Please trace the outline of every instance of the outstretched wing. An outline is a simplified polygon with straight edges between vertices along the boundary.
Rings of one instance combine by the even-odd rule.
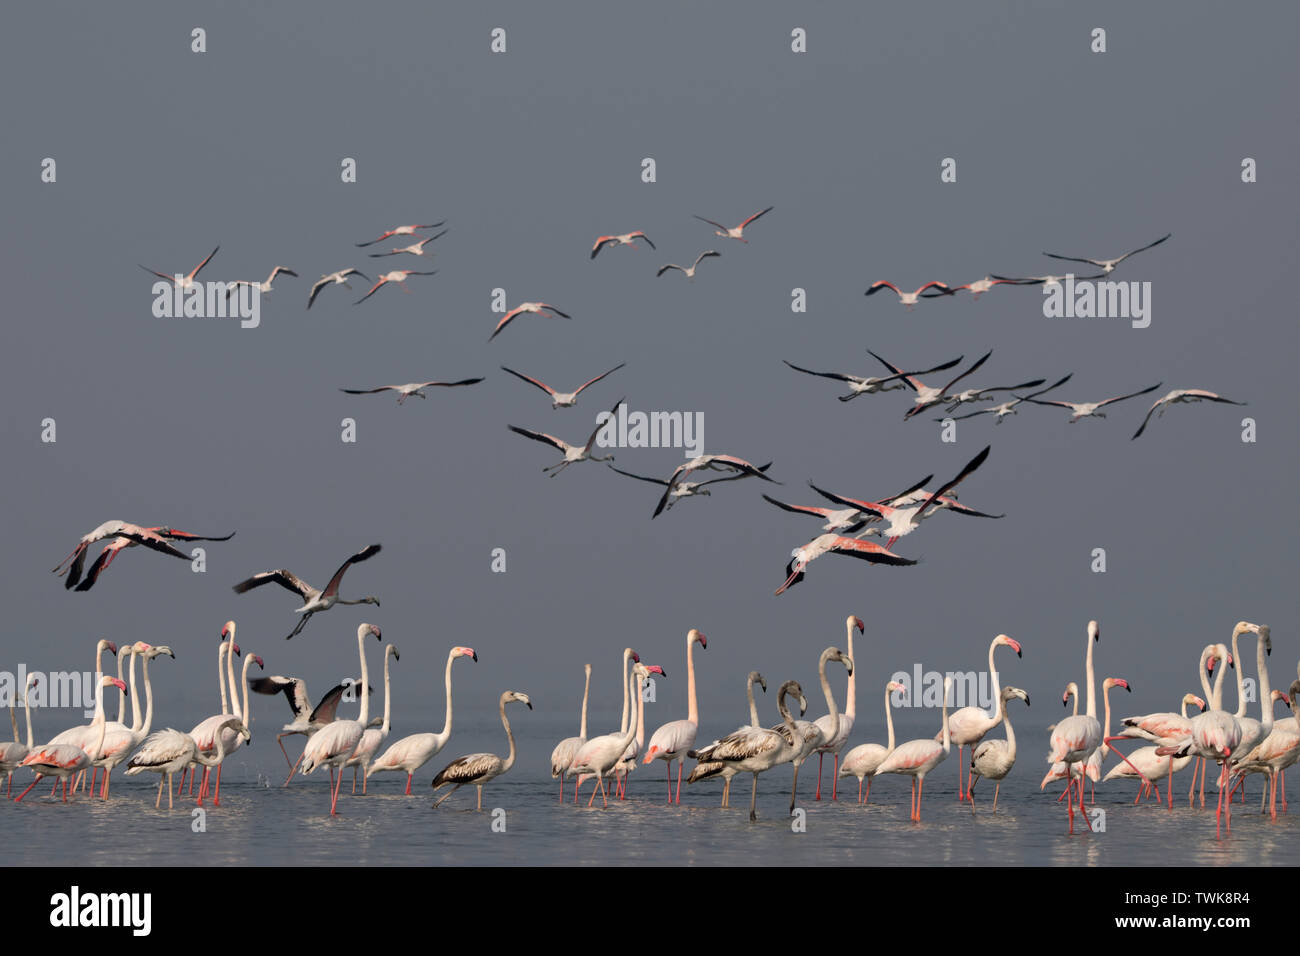
[[[236,584],[232,588],[237,594],[241,594],[264,585],[274,583],[294,592],[305,598],[312,590],[310,586],[287,569],[278,569],[257,574]]]
[[[379,552],[383,547],[377,543],[368,546],[348,558],[338,569],[330,580],[323,592],[323,595],[336,595],[344,574],[351,565],[368,559]]]

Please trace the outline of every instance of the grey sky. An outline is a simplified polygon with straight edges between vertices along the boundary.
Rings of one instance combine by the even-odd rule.
[[[179,659],[160,664],[159,724],[187,728],[216,708],[211,675],[217,632],[228,617],[272,673],[304,675],[316,694],[355,668],[355,625],[371,619],[399,646],[396,735],[441,723],[443,662],[452,644],[474,645],[481,663],[457,666],[457,699],[467,715],[446,753],[499,744],[494,702],[506,687],[530,693],[542,721],[575,721],[584,660],[593,663],[594,729],[616,721],[614,667],[626,642],[670,672],[654,722],[684,716],[684,633],[695,625],[711,640],[698,662],[704,735],[728,730],[742,718],[744,673],[799,678],[814,699],[818,651],[842,640],[845,614],[863,616],[858,703],[875,722],[880,689],[894,670],[979,668],[994,633],[1014,635],[1026,651],[1002,676],[1048,701],[1081,672],[1085,621],[1100,619],[1099,675],[1129,678],[1137,711],[1165,709],[1194,686],[1196,653],[1243,618],[1273,625],[1278,686],[1294,664],[1294,410],[1296,228],[1295,9],[1057,4],[824,5],[660,3],[652,7],[501,5],[288,5],[166,6],[129,18],[108,9],[19,6],[6,12],[0,80],[6,90],[3,270],[9,294],[3,379],[8,547],[0,561],[9,623],[0,639],[0,667],[87,668],[96,636],[171,644]],[[782,500],[815,503],[806,480],[852,496],[885,496],[932,472],[944,479],[991,441],[989,462],[960,489],[964,503],[1008,516],[994,523],[943,513],[895,548],[922,565],[885,569],[828,556],[778,599],[785,561],[819,526],[763,503],[757,481],[735,482],[650,521],[656,490],[586,463],[545,479],[553,453],[506,431],[507,422],[580,441],[619,394],[632,409],[703,411],[708,450],[769,462]],[[1075,374],[1059,398],[1094,400],[1151,385],[1211,388],[1250,406],[1178,406],[1132,443],[1144,399],[1117,406],[1107,420],[1066,425],[1066,411],[1032,407],[1001,426],[977,418],[945,445],[929,415],[904,423],[901,392],[836,402],[837,389],[780,364],[876,374],[867,348],[912,368],[995,351],[972,385]],[[1065,270],[1040,251],[1112,257],[1168,233],[1171,241],[1121,266],[1115,277],[1153,282],[1153,323],[1044,319],[1037,288],[1005,288],[906,309],[866,287]],[[207,574],[138,549],[124,555],[89,594],[67,594],[48,570],[87,530],[111,518],[237,537],[209,548]],[[255,331],[228,320],[152,318],[148,268],[185,272],[220,244],[204,279],[262,279],[278,263],[301,273],[277,280]],[[354,245],[398,224],[446,219],[450,233],[433,244],[437,273],[351,306],[367,287],[327,290],[304,312],[314,277],[339,268],[430,268],[427,260],[371,260]],[[236,597],[229,586],[251,573],[284,565],[320,586],[347,554],[378,540],[384,553],[348,573],[346,595],[379,594],[383,606],[331,610],[288,644],[294,596],[267,589]],[[480,375],[487,381],[396,406],[391,396],[342,396],[337,388]],[[492,288],[570,311],[572,322],[523,316],[489,345]],[[566,389],[624,360],[629,364],[563,411],[497,368],[502,363]],[[618,451],[618,466],[667,476],[682,454],[664,449]],[[587,253],[596,235],[642,228],[659,248]],[[718,238],[693,213],[731,224],[770,204],[746,245]],[[719,249],[692,284],[654,269]],[[257,702],[261,727],[288,718],[282,702]],[[1108,29],[1108,53],[1088,52],[1092,27]],[[358,183],[338,182],[342,157],[358,159]],[[807,28],[809,53],[790,53],[792,27]],[[488,52],[494,26],[508,29],[508,53]],[[339,442],[342,417],[358,419],[358,443]],[[490,573],[491,548],[507,548],[508,573]],[[57,159],[58,184],[38,180],[43,157]],[[1243,416],[1258,420],[1258,443],[1239,441]],[[207,29],[208,53],[190,53],[192,27]],[[808,313],[790,313],[794,286],[808,289]],[[1107,548],[1108,573],[1088,571],[1094,547]],[[939,183],[942,158],[957,159],[957,183]],[[1239,181],[1245,156],[1259,161],[1258,183]],[[38,441],[44,417],[57,419],[57,444]],[[76,721],[45,713],[37,736]],[[657,160],[658,183],[639,180],[645,156]],[[1057,716],[1034,708],[1024,734]],[[550,747],[523,755],[538,773]]]

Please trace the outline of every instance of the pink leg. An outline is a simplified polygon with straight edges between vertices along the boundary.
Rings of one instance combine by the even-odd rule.
[[[20,802],[40,781],[42,779],[40,775],[37,775],[34,780],[15,800],[15,802]]]
[[[923,788],[924,780],[922,777],[918,782],[917,811],[916,818],[916,822],[921,822],[921,808],[923,793]]]
[[[222,764],[218,764],[218,768],[216,774],[215,793],[213,802],[215,806],[220,806],[220,787],[222,768]]]
[[[682,772],[682,768],[684,761],[679,759],[678,762],[678,772],[676,794],[675,803],[680,806],[680,789]]]
[[[962,773],[962,745],[958,744],[958,751],[957,767],[958,773],[958,786],[957,790],[959,803],[964,799],[964,795]]]
[[[863,802],[865,806],[869,802],[869,797],[872,780],[872,778],[868,778],[867,783],[866,794]]]
[[[837,785],[839,773],[838,772],[838,760],[839,756],[837,752],[834,756],[834,767],[832,785],[832,802],[837,801]]]
[[[668,792],[668,804],[672,806],[673,800],[673,790],[671,768],[671,761],[665,761],[666,769]]]
[[[859,786],[858,799],[857,801],[860,805],[863,801],[863,778],[859,777]]]
[[[815,801],[820,801],[821,797],[821,789],[823,769],[824,751],[819,753],[819,773],[815,796]]]
[[[302,760],[305,753],[305,748],[304,751],[293,765],[289,774],[283,786],[287,786],[296,772]]]
[[[408,773],[408,778],[405,791],[405,795],[411,795],[412,773]],[[561,800],[563,798],[563,780],[562,782]]]

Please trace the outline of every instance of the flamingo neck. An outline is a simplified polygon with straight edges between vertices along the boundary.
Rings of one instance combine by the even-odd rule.
[[[837,737],[839,730],[839,720],[838,711],[826,672],[826,666],[830,656],[824,651],[819,661],[819,677],[825,699],[827,703],[829,715],[831,719],[832,731],[831,738]]]
[[[502,773],[508,771],[514,764],[516,757],[516,746],[511,727],[506,714],[506,701],[503,696],[499,707],[500,715],[508,740],[508,754],[502,765]]]
[[[1001,701],[1000,677],[995,665],[995,650],[997,646],[996,640],[990,644],[988,655],[988,664],[991,682],[992,698],[995,703],[993,712],[990,716],[996,727],[996,722],[1005,711]]]
[[[226,654],[226,681],[228,685],[230,700],[228,705],[226,689],[222,690],[222,699],[223,713],[233,713],[238,707],[238,689],[235,682],[233,662],[233,638],[231,638],[231,645]]]
[[[626,649],[623,656],[622,675],[623,711],[620,727],[620,733],[626,733],[628,727],[630,698],[629,695],[629,681],[628,668],[631,655]]]
[[[1243,661],[1239,653],[1239,631],[1234,629],[1231,641],[1231,647],[1233,658],[1237,663],[1235,679],[1238,703],[1234,716],[1240,718],[1246,716],[1246,703],[1244,687],[1244,670]]]
[[[138,732],[143,725],[136,680],[136,659],[138,655],[132,651],[129,670],[130,674],[130,693],[132,709],[132,732]],[[119,711],[118,724],[124,723],[121,714],[123,698],[119,702]]]
[[[124,724],[125,718],[126,692],[119,691],[118,711],[116,721],[120,724]],[[124,668],[125,662],[121,653],[119,653],[117,661],[117,676],[119,680],[125,679]],[[134,655],[132,654],[131,692],[133,697],[135,692],[134,681]],[[138,707],[135,713],[138,719]]]
[[[368,668],[364,646],[365,632],[359,629],[358,634],[358,646],[360,659],[361,677],[361,700],[360,711],[358,720],[364,730],[369,720],[369,709]]]
[[[636,738],[638,753],[644,748],[645,735],[644,706],[645,696],[643,689],[638,684],[636,716]]]
[[[391,647],[385,652],[384,672],[385,684],[384,715],[381,727],[381,735],[386,738],[390,731],[391,699],[389,668],[390,661],[392,656]]]
[[[779,695],[778,700],[778,710],[789,735],[787,746],[791,748],[797,747],[796,741],[798,740],[798,729],[794,719],[788,707],[785,702],[786,696],[784,688]]]
[[[694,639],[688,637],[687,654],[688,721],[694,724],[698,727],[699,719],[696,689],[696,682],[693,653]]]
[[[1209,703],[1212,699],[1213,693],[1208,675],[1207,676],[1206,666],[1210,658],[1216,654],[1213,645],[1206,647],[1203,651],[1199,661],[1198,668],[1199,676],[1203,692],[1203,699]]]
[[[24,694],[24,704],[26,727],[26,744],[29,751],[34,747],[34,743],[30,712],[30,706],[27,694],[25,689]]]
[[[149,673],[149,658],[146,654],[142,663],[144,684],[146,699],[146,706],[143,726],[133,727],[133,734],[137,734],[143,737],[150,733],[152,724],[154,709],[152,690]],[[131,666],[134,672],[134,659]],[[134,687],[132,691],[133,698],[135,697]]]
[[[942,709],[941,713],[942,731],[942,744],[945,754],[949,753],[951,748],[951,743],[950,734],[947,717],[947,703],[948,687],[945,686],[943,692]]]
[[[1226,661],[1220,656],[1219,661],[1218,669],[1211,693],[1210,709],[1213,711],[1222,711],[1222,686],[1225,673],[1227,669]]]
[[[854,662],[854,671],[849,674],[847,682],[845,716],[851,719],[856,718],[856,681],[857,665],[854,649],[854,626],[850,623],[847,627],[847,642],[849,658]]]
[[[885,712],[887,728],[887,751],[892,752],[895,748],[895,733],[894,724],[892,718],[892,709],[890,699],[890,691],[887,686],[885,693]]]
[[[1109,745],[1105,743],[1106,738],[1110,736],[1111,718],[1111,707],[1109,697],[1111,687],[1103,683],[1104,726],[1100,751],[1103,758],[1109,754],[1110,749]]]
[[[618,752],[621,755],[632,741],[636,732],[636,727],[637,719],[634,711],[631,717],[631,725],[624,728]],[[642,696],[641,691],[641,678],[639,674],[634,674],[635,688],[638,697]],[[628,688],[625,684],[625,695],[628,695]]]
[[[95,746],[86,752],[91,762],[97,760],[101,755],[107,727],[103,704],[103,688],[101,684],[96,695],[96,706],[92,726],[98,723],[98,731]]]
[[[758,727],[758,719],[756,705],[753,690],[753,681],[747,679],[747,691],[746,691],[749,708],[750,720],[750,727]]]
[[[590,666],[586,668],[583,699],[582,704],[580,722],[580,739],[584,741],[587,739],[588,727],[588,707],[590,680]]]
[[[438,735],[444,746],[451,734],[453,709],[452,700],[452,668],[456,653],[453,649],[448,656],[445,672],[445,689],[446,705],[443,731]]]
[[[1260,743],[1271,733],[1274,723],[1272,691],[1267,664],[1267,651],[1262,636],[1257,642],[1257,668],[1259,675],[1259,698],[1261,706],[1261,731],[1256,743]]]
[[[15,705],[10,708],[12,735],[13,743],[19,743],[20,741],[16,713],[16,701]],[[24,692],[24,699],[25,697],[25,690]]]
[[[1094,665],[1094,647],[1095,641],[1091,633],[1088,633],[1087,638],[1086,662],[1087,702],[1086,714],[1090,717],[1096,718],[1095,674]]]
[[[1017,752],[1016,738],[1012,724],[1009,718],[1008,705],[1009,701],[1003,698],[1000,705],[1000,715],[1005,727],[1007,744],[1008,756],[1013,763]]]

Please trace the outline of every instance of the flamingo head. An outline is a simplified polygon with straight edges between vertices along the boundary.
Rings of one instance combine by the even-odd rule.
[[[34,673],[30,673],[27,677],[26,682],[26,688],[31,689],[39,684],[39,679],[38,675]]]
[[[382,633],[380,628],[376,625],[363,623],[358,629],[358,635],[363,637],[367,634],[373,635],[378,640],[382,641]]]
[[[779,704],[783,701],[786,696],[796,697],[800,705],[799,713],[801,717],[806,713],[807,705],[807,701],[798,682],[793,680],[789,680],[783,684],[779,691]],[[1295,683],[1300,684],[1300,679]]]
[[[525,703],[529,710],[534,709],[529,696],[523,693],[510,691],[505,696],[507,702],[520,702]]]
[[[1012,686],[1007,686],[1002,689],[1001,696],[1002,701],[1006,701],[1013,697],[1017,697],[1025,702],[1028,707],[1030,704],[1030,698],[1026,691]]]
[[[660,665],[645,665],[644,670],[648,673],[655,673],[666,678],[666,672]]]
[[[233,641],[230,642],[230,647],[233,653],[237,656],[241,656],[242,652],[238,644]]]
[[[232,620],[228,620],[221,629],[220,638],[222,640],[229,638],[233,640],[236,630],[236,623]]]
[[[133,654],[146,654],[151,650],[152,646],[146,642],[142,641],[136,641],[126,649]]]
[[[1079,692],[1078,686],[1076,682],[1071,682],[1067,685],[1063,695],[1063,705],[1067,706],[1071,697],[1077,697]]]
[[[757,671],[751,671],[748,676],[748,683],[752,685],[756,683],[760,685],[764,693],[767,691],[767,682],[761,673]]]
[[[638,653],[631,648],[625,648],[625,654],[633,664],[640,663],[640,657]]]
[[[906,703],[908,690],[906,686],[900,682],[896,681],[889,681],[887,685],[887,692],[892,692],[904,695],[900,703]]]
[[[1000,634],[995,640],[995,645],[1009,646],[1015,651],[1018,657],[1022,657],[1022,651],[1021,644],[1014,639],[1004,634]]]
[[[175,659],[174,653],[170,647],[165,645],[153,646],[146,652],[147,660],[165,654]]]
[[[1200,711],[1204,712],[1207,708],[1205,700],[1196,695],[1188,693],[1184,697],[1182,701],[1184,705],[1189,704],[1193,704],[1197,705]]]
[[[259,669],[264,670],[264,662],[262,657],[258,655],[251,655],[249,660],[253,661],[258,665]]]
[[[107,649],[112,654],[116,656],[118,652],[118,648],[116,643],[107,639],[101,639],[99,642],[99,650]]]
[[[853,672],[853,661],[851,657],[839,648],[835,647],[828,648],[824,653],[826,660],[834,660],[843,663],[846,668],[847,673],[851,676]]]
[[[1132,689],[1129,683],[1125,679],[1119,678],[1108,678],[1104,683],[1104,687],[1110,687],[1117,686],[1122,687],[1131,693]]]
[[[391,654],[393,658],[400,661],[400,654],[398,648],[394,645],[390,644],[386,650],[386,654]]]
[[[707,649],[707,637],[696,629],[692,628],[688,635],[688,644],[699,641],[702,649]]]
[[[458,656],[470,657],[475,663],[478,660],[477,655],[472,647],[457,647],[455,651]]]
[[[240,718],[232,716],[221,724],[221,729],[229,728],[235,731],[237,736],[245,740],[245,742],[251,743],[251,734],[244,723]]]
[[[100,679],[99,685],[102,689],[110,686],[114,686],[120,691],[125,694],[129,694],[125,682],[115,677],[105,676]]]
[[[851,615],[846,622],[846,626],[850,629],[856,627],[860,633],[865,633],[865,624],[858,616]]]
[[[1099,641],[1099,624],[1095,619],[1088,622],[1088,635],[1092,641]]]

